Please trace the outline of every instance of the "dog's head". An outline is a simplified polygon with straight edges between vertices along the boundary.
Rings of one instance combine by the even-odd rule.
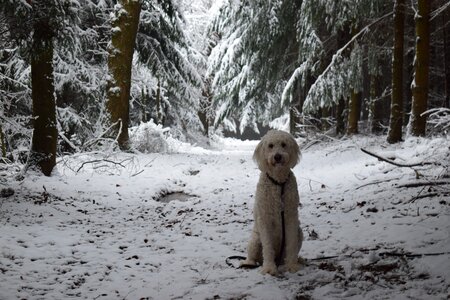
[[[254,152],[253,158],[262,172],[275,173],[282,173],[287,172],[298,163],[300,156],[300,152],[299,147],[292,135],[286,132],[277,130],[271,130],[261,139]]]

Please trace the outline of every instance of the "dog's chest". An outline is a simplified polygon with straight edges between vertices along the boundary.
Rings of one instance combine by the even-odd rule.
[[[278,215],[285,210],[285,200],[283,192],[281,186],[274,185],[269,183],[265,183],[258,187],[256,195],[255,204],[256,211],[258,211],[263,214],[268,215]]]

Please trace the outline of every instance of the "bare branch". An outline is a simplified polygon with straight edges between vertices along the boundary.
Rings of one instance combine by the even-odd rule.
[[[399,163],[387,158],[381,156],[371,152],[363,148],[361,148],[361,151],[367,154],[377,158],[380,160],[399,167],[408,167],[410,168],[419,166],[432,165],[439,165],[439,163],[435,162],[424,162],[412,164],[407,164]]]

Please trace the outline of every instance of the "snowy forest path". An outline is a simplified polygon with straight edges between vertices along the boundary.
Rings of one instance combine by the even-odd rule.
[[[448,292],[449,255],[417,257],[401,256],[408,253],[419,254],[448,252],[450,230],[448,192],[450,185],[427,186],[429,197],[410,202],[424,187],[406,185],[439,177],[448,181],[442,168],[427,166],[419,169],[422,178],[416,179],[416,173],[409,168],[397,168],[362,153],[359,147],[366,147],[393,159],[415,163],[429,157],[434,150],[434,157],[446,157],[445,140],[411,141],[415,146],[385,148],[377,139],[354,139],[329,144],[321,143],[304,150],[301,163],[293,170],[298,180],[301,201],[300,216],[305,239],[300,255],[307,260],[300,273],[271,277],[260,275],[257,270],[237,270],[226,265],[225,258],[231,255],[244,254],[253,221],[252,213],[253,197],[259,172],[251,156],[257,142],[224,141],[220,150],[210,150],[194,147],[170,154],[117,154],[107,158],[122,165],[112,164],[93,155],[66,157],[58,165],[58,173],[51,177],[32,176],[14,187],[14,195],[1,199],[0,216],[0,299],[21,298],[58,298],[77,297],[95,299],[278,299],[282,298],[321,299],[325,297],[354,299],[383,297],[388,293],[398,297],[406,292],[418,298],[444,299]],[[76,173],[81,163],[97,161],[86,165]],[[330,256],[334,258],[312,260]]]

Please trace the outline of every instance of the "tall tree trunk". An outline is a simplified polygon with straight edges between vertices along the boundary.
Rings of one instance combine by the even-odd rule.
[[[211,82],[212,78],[207,78],[204,82],[204,88],[202,92],[202,98],[200,102],[200,108],[197,114],[198,114],[200,120],[203,126],[204,132],[203,130],[204,135],[208,137],[209,135],[209,128],[213,123],[213,121],[211,115],[211,108],[212,104],[213,96],[211,93]]]
[[[408,126],[409,122],[412,103],[412,86],[414,79],[414,56],[415,56],[413,48],[407,47],[410,48],[409,50],[404,58],[407,61],[404,63],[405,73],[404,71],[405,79],[405,83],[403,87],[404,93],[404,103],[403,124],[404,126]]]
[[[379,75],[375,74],[371,74],[370,77],[370,116],[371,132],[374,134],[380,134],[383,130],[382,124],[383,120],[383,105],[382,98],[380,92],[380,83],[381,79]]]
[[[1,123],[0,126],[0,140],[1,156],[2,158],[6,158],[6,145],[4,133],[2,127]]]
[[[331,115],[331,108],[329,107],[323,107],[321,113],[321,127],[322,131],[326,132],[326,131],[330,129],[330,126],[329,119]]]
[[[361,99],[362,93],[354,88],[353,87],[349,100],[348,107],[349,111],[348,112],[347,129],[347,133],[348,135],[357,134],[358,132],[358,122],[360,118],[361,108]],[[352,36],[355,36],[359,30],[358,30],[356,26],[352,26]]]
[[[449,9],[443,12],[442,19],[443,27],[442,25],[443,35],[444,62],[445,82],[445,98],[444,102],[442,106],[445,107],[450,108],[450,44],[449,46],[450,33],[449,22],[446,23],[446,20],[449,20],[450,16]]]
[[[141,115],[142,113],[141,121],[144,123],[148,122],[147,118],[147,114],[148,98],[148,94],[145,87],[142,87],[141,90],[141,100],[142,98]]]
[[[341,135],[345,133],[345,114],[344,116],[345,110],[345,102],[346,102],[342,97],[337,104],[336,113],[336,135]]]
[[[365,127],[368,127],[370,110],[371,103],[370,102],[371,94],[370,96],[370,91],[371,77],[369,73],[369,67],[368,63],[368,59],[364,59],[366,62],[362,64],[362,71],[363,81],[361,95],[361,120],[364,121]],[[369,45],[364,45],[363,48],[364,54],[363,54],[365,58],[368,58],[369,54]]]
[[[56,163],[57,134],[55,92],[53,70],[53,41],[54,33],[50,21],[51,17],[46,9],[47,4],[45,3],[33,4],[33,9],[35,12],[33,28],[33,45],[31,57],[31,80],[32,92],[33,114],[33,133],[31,150],[27,164],[31,167],[39,166],[44,175],[49,177]]]
[[[426,116],[420,115],[427,110],[429,81],[429,64],[430,32],[429,21],[430,1],[426,0],[418,0],[418,11],[415,18],[416,30],[416,57],[414,67],[414,81],[412,89],[413,94],[410,126],[411,134],[415,136],[424,136],[426,129]]]
[[[163,123],[162,116],[161,97],[161,85],[159,77],[158,79],[156,95],[156,101],[157,119],[157,124],[161,124]]]
[[[107,108],[110,114],[110,120],[112,124],[117,123],[113,130],[113,136],[118,138],[118,142],[120,149],[125,150],[129,149],[129,137],[128,133],[129,117],[129,102],[131,82],[132,61],[139,21],[141,6],[139,0],[120,0],[118,5],[116,5],[115,11],[112,23],[112,33],[111,48],[109,49],[108,66],[110,74],[112,78],[108,84],[108,93]]]
[[[299,135],[299,127],[298,125],[302,123],[301,116],[303,112],[302,110],[303,106],[304,99],[306,96],[307,91],[305,91],[306,87],[309,83],[308,78],[305,83],[305,88],[302,90],[300,80],[296,80],[294,84],[293,96],[293,100],[290,106],[289,113],[289,129],[291,134],[295,136]]]
[[[394,4],[394,44],[392,64],[392,84],[391,105],[390,122],[387,140],[390,143],[396,143],[402,140],[402,125],[403,103],[403,67],[404,45],[404,8],[405,0],[396,0]]]
[[[360,113],[360,109],[361,93],[354,90],[353,89],[349,100],[349,109],[348,118],[347,133],[348,135],[357,134],[358,132],[358,124]]]

